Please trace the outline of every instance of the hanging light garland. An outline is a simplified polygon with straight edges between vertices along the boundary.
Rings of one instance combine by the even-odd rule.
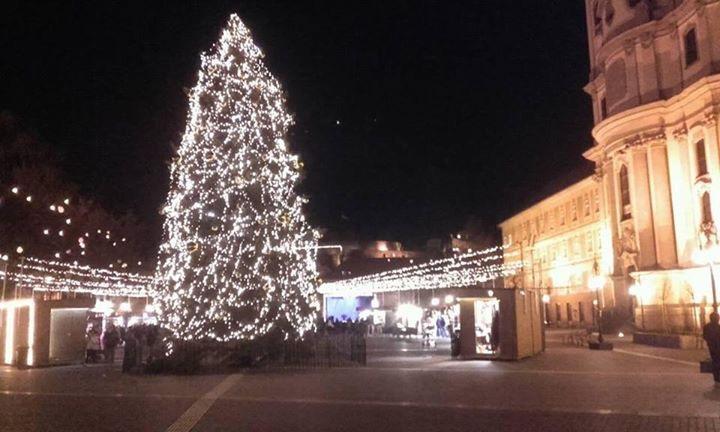
[[[421,264],[350,279],[326,283],[321,286],[319,290],[323,294],[346,295],[367,295],[376,293],[428,289],[459,288],[477,285],[481,283],[513,275],[522,267],[522,263],[514,262],[507,264],[503,263],[505,246],[495,246],[484,250],[433,261]]]
[[[153,277],[132,273],[120,272],[57,261],[44,260],[26,256],[23,261],[16,264],[17,270],[12,272],[6,269],[0,271],[0,275],[7,280],[36,291],[82,293],[107,296],[118,296],[147,297],[152,295]]]
[[[68,226],[75,224],[73,218],[65,216],[66,206],[70,207],[71,201],[70,197],[65,197],[61,200],[52,200],[50,204],[41,204],[39,208],[46,208],[51,213],[61,215],[58,224]],[[88,240],[82,239],[82,237],[78,239],[78,245],[80,249],[80,256],[85,256],[88,248],[90,236],[89,232],[85,232],[85,236]],[[116,241],[111,241],[111,231],[99,229],[97,231],[99,237],[103,238],[109,242],[113,248],[119,245]],[[57,237],[65,237],[66,233],[66,229],[59,229],[53,234],[49,227],[44,227],[41,232],[45,236],[57,235]],[[27,206],[37,207],[34,203],[38,202],[33,195],[27,195],[23,201]],[[25,189],[18,184],[10,188],[11,195],[18,195]],[[68,256],[73,254],[73,247],[65,251]],[[62,256],[61,252],[56,252],[52,255],[56,258]],[[56,202],[61,202],[65,206],[56,204]],[[124,236],[122,242],[128,241]],[[127,263],[124,263],[123,269],[127,267]],[[114,267],[111,263],[110,268]]]

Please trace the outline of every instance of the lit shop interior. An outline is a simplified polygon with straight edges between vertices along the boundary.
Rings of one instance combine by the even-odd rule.
[[[471,294],[482,294],[487,297],[473,299],[474,311],[474,321],[472,325],[476,339],[474,353],[491,357],[499,354],[500,299],[494,297],[495,291],[491,289],[484,290],[480,293],[473,289],[448,289],[427,295],[421,292],[381,293],[374,296],[365,295],[356,297],[325,296],[324,317],[326,321],[331,320],[338,322],[365,322],[368,326],[368,333],[432,339],[450,339],[452,331],[459,335],[462,330],[463,323],[460,319],[463,296]]]
[[[518,359],[538,354],[544,349],[544,324],[542,318],[540,293],[533,290],[502,288],[502,279],[517,272],[518,264],[504,264],[502,257],[503,246],[367,276],[326,283],[319,289],[324,298],[324,319],[330,326],[357,321],[366,322],[369,333],[420,338],[424,341],[451,338],[456,342],[456,351],[453,355],[463,359]]]

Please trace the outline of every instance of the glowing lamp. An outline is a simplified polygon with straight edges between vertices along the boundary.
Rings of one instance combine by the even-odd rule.
[[[714,263],[720,261],[720,247],[713,245],[704,249],[696,250],[693,254],[693,261],[697,264],[702,265],[706,265]]]
[[[108,300],[103,300],[97,299],[95,305],[91,310],[93,312],[97,312],[102,313],[105,315],[109,315],[112,313],[113,309],[113,305],[112,301]]]
[[[431,303],[432,306],[438,306],[440,303],[440,299],[438,298],[432,298]]]
[[[361,320],[365,320],[369,318],[372,314],[372,311],[367,309],[365,310],[364,310],[359,313],[359,317]]]
[[[545,304],[549,304],[550,302],[550,295],[546,294],[545,293],[542,297],[542,302]]]
[[[494,295],[494,291],[492,290],[488,290],[488,295],[489,297],[493,297]]]
[[[22,254],[24,252],[24,248],[22,246],[18,246],[16,249],[16,251],[18,254]]]
[[[379,301],[375,296],[371,301],[371,306],[374,310],[375,309],[379,308]]]
[[[597,291],[603,288],[605,282],[604,277],[597,275],[599,276],[594,276],[590,278],[589,283],[589,287],[591,291]]]
[[[445,298],[445,303],[450,304],[454,302],[455,301],[455,297],[451,294],[447,294]]]

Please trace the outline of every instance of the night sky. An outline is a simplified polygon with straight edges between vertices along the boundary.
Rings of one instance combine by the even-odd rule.
[[[256,42],[264,51],[270,68],[283,84],[296,123],[290,139],[293,150],[306,161],[306,177],[301,190],[311,199],[308,210],[313,224],[362,239],[381,238],[416,242],[456,230],[473,214],[493,225],[542,196],[550,180],[567,178],[570,170],[587,167],[580,154],[591,145],[590,130],[592,126],[590,99],[581,89],[589,77],[583,1],[414,0],[316,1],[260,1],[145,1],[55,2],[54,6],[27,1],[5,2],[0,20],[0,109],[14,112],[62,154],[64,169],[88,194],[115,211],[131,210],[159,231],[160,217],[157,212],[167,192],[167,162],[184,129],[187,104],[184,89],[194,86],[201,52],[212,45],[231,12],[237,12],[251,29]]]

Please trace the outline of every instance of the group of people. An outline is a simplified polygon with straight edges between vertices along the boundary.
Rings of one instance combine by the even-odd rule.
[[[353,320],[344,316],[343,319],[337,319],[333,316],[329,316],[326,321],[319,323],[318,328],[319,331],[331,334],[342,334],[346,333],[357,334],[367,334],[372,324],[369,319],[359,319]]]
[[[93,324],[90,325],[86,334],[86,354],[85,363],[98,363],[101,359],[109,363],[113,363],[115,359],[115,352],[122,339],[120,331],[114,324],[110,323],[106,326],[105,331],[101,333]]]
[[[159,329],[156,325],[136,324],[128,328],[118,327],[109,322],[102,334],[93,323],[88,328],[86,336],[86,363],[97,363],[101,360],[108,363],[114,363],[117,348],[122,342],[123,348],[123,359],[122,368],[123,372],[131,372],[148,360],[153,354],[153,350],[159,339]]]

